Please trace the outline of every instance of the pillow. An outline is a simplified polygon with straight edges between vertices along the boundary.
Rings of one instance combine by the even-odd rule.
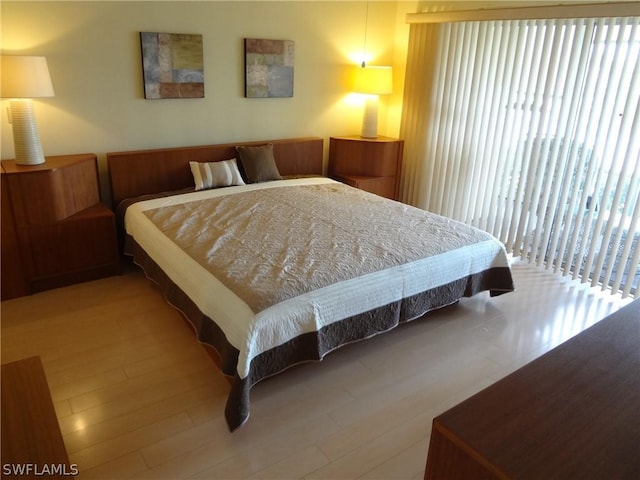
[[[201,190],[228,186],[237,185],[245,185],[237,165],[236,158],[228,160],[202,163],[194,162],[189,162],[195,185],[195,190]]]
[[[249,183],[256,183],[274,180],[281,180],[282,178],[277,167],[273,153],[273,143],[260,146],[236,146],[244,172]]]

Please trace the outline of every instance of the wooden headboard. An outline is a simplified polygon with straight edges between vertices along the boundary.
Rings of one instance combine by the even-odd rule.
[[[189,161],[206,162],[226,160],[237,157],[235,147],[239,145],[254,146],[270,143],[274,145],[274,156],[279,170],[282,176],[299,175],[323,175],[323,139],[318,137],[298,138],[186,147],[106,153],[112,198],[114,208],[124,199],[142,195],[183,189],[195,185],[189,166]]]

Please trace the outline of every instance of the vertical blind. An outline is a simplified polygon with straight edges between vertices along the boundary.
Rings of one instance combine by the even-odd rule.
[[[637,295],[640,276],[640,70],[640,31],[637,17],[614,18],[487,21],[411,25],[401,134],[405,141],[405,161],[402,180],[402,201],[448,216],[490,232],[503,241],[510,252],[539,265],[626,296]]]

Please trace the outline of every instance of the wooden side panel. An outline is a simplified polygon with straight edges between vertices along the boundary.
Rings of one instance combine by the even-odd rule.
[[[0,248],[1,256],[0,260],[1,272],[1,300],[6,300],[30,294],[28,281],[23,266],[22,261],[23,255],[20,250],[8,186],[7,175],[0,175],[1,183],[0,187],[1,191],[1,210],[0,214],[1,224],[1,232]]]

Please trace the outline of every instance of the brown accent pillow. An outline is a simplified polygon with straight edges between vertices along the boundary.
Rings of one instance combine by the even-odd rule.
[[[236,150],[239,156],[248,183],[256,183],[282,179],[276,164],[272,144],[266,144],[259,146],[236,146]]]

